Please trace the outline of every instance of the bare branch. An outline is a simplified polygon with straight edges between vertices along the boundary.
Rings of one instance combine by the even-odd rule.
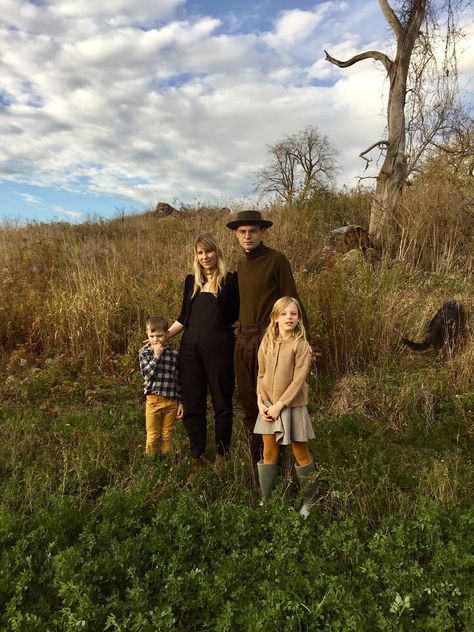
[[[367,169],[369,164],[369,163],[373,160],[371,159],[366,158],[366,154],[373,150],[373,149],[377,147],[381,149],[388,146],[388,141],[386,140],[381,140],[374,143],[364,151],[359,154],[359,157],[366,161],[366,165],[364,171]]]
[[[404,37],[404,30],[401,23],[389,4],[387,0],[379,0],[380,5],[383,13],[387,21],[398,39]]]
[[[358,62],[362,60],[369,59],[373,59],[382,63],[386,69],[389,75],[393,63],[387,55],[378,51],[368,51],[359,54],[346,61],[340,61],[333,57],[325,50],[326,60],[335,65],[341,68],[346,68],[353,65]]]
[[[359,183],[364,180],[374,180],[378,177],[376,176],[355,176],[355,177]]]
[[[425,17],[426,13],[426,6],[429,0],[417,0],[413,2],[412,9],[409,22],[406,31],[406,37],[414,43],[420,34],[420,27]]]

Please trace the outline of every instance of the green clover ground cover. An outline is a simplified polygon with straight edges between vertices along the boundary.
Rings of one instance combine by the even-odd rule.
[[[149,507],[145,485],[133,492],[106,490],[100,508],[90,517],[81,516],[70,500],[55,503],[48,511],[39,512],[27,527],[9,514],[2,512],[1,533],[3,551],[0,578],[0,595],[5,607],[0,621],[4,630],[268,630],[276,628],[291,630],[442,630],[471,629],[474,613],[472,586],[472,543],[473,511],[452,508],[443,511],[433,503],[421,505],[412,518],[389,517],[374,531],[366,534],[353,518],[337,519],[328,524],[314,516],[304,524],[294,510],[274,499],[264,509],[221,501],[208,506],[187,491],[178,498],[163,498]]]
[[[473,475],[467,440],[468,425],[461,425],[448,401],[440,411],[440,423],[429,429],[417,427],[416,415],[404,432],[393,433],[354,415],[319,418],[314,456],[320,467],[320,501],[306,523],[297,514],[299,500],[297,487],[289,474],[281,480],[271,500],[261,507],[237,422],[233,458],[223,472],[209,467],[188,483],[190,469],[182,426],[176,432],[178,459],[156,462],[143,457],[143,412],[135,387],[117,387],[107,381],[86,408],[77,394],[51,396],[46,408],[21,405],[1,409],[0,482],[0,630],[48,631],[99,630],[143,631],[162,630],[216,631],[325,630],[331,631],[470,630],[474,625],[473,537],[474,513],[469,501]]]

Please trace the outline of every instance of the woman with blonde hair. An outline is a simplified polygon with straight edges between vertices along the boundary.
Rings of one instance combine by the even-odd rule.
[[[184,330],[179,349],[179,363],[184,412],[183,420],[190,442],[191,455],[196,466],[204,465],[207,439],[207,393],[210,392],[214,411],[215,422],[216,462],[223,462],[229,451],[232,431],[234,378],[233,354],[234,348],[234,335],[232,325],[238,319],[239,299],[236,273],[227,271],[221,247],[211,234],[203,233],[196,238],[194,245],[193,267],[194,273],[186,276],[184,284],[183,297],[180,315],[168,330],[168,339]]]
[[[315,487],[315,466],[309,451],[307,441],[316,438],[307,409],[308,391],[306,380],[310,368],[312,352],[306,337],[302,316],[302,309],[297,299],[290,297],[282,297],[275,302],[270,317],[270,322],[262,339],[258,353],[257,397],[259,412],[254,430],[255,434],[261,434],[263,438],[263,460],[257,463],[262,500],[269,498],[278,470],[279,445],[291,445],[296,462],[295,469],[304,493],[304,503],[299,513],[307,518],[314,501]]]

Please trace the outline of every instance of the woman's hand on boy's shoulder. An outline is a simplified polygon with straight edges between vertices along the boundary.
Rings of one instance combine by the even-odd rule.
[[[145,350],[151,346],[149,341],[148,339],[141,342],[143,342],[144,343],[142,347],[140,348],[139,353],[141,353]]]

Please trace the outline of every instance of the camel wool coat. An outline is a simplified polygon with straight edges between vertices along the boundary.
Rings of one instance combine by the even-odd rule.
[[[269,350],[265,354],[261,344],[258,353],[257,394],[261,396],[263,401],[268,401],[273,404],[280,400],[287,407],[306,406],[308,399],[308,388],[306,381],[311,362],[311,348],[306,340],[299,340],[289,339],[287,340],[278,340],[275,344],[273,351]]]

